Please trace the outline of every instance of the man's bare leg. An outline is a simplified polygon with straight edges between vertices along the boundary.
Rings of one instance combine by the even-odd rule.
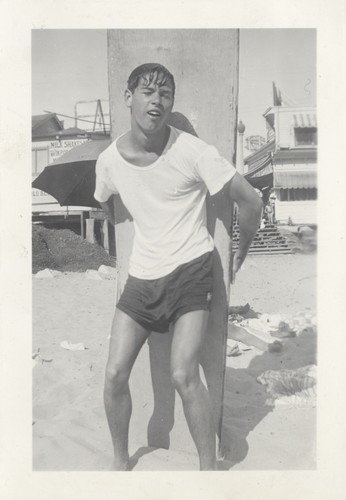
[[[181,396],[185,415],[192,437],[196,445],[200,462],[200,470],[216,470],[216,434],[212,414],[212,409],[209,394],[199,375],[199,354],[205,335],[208,316],[208,311],[194,311],[183,315],[177,321],[175,325],[172,345],[171,362],[172,380],[175,387]]]
[[[142,327],[126,314],[116,308],[112,326],[108,360],[106,370],[104,393],[104,400],[106,413],[112,439],[114,452],[114,462],[113,466],[114,470],[129,470],[128,437],[129,427],[129,423],[132,411],[132,404],[129,386],[129,379],[132,368],[139,352],[145,341],[149,337],[149,332]]]

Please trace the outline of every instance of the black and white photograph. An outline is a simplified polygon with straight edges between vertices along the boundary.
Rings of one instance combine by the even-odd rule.
[[[33,113],[32,120],[33,228],[33,466],[35,470],[294,470],[315,468],[316,394],[316,295],[318,128],[316,101],[316,30],[311,29],[131,30],[32,30],[32,71]]]
[[[341,145],[345,114],[341,83],[345,67],[337,68],[346,29],[322,0],[317,0],[318,12],[311,13],[309,0],[300,13],[297,5],[280,9],[250,2],[233,10],[226,2],[206,3],[200,11],[184,1],[172,15],[154,0],[138,5],[111,6],[108,0],[84,9],[78,1],[71,8],[71,17],[62,21],[62,11],[44,13],[38,0],[27,19],[18,16],[18,39],[14,35],[16,14],[8,12],[1,39],[13,41],[9,53],[0,53],[13,85],[5,85],[1,124],[4,160],[1,215],[7,226],[1,244],[1,292],[3,336],[1,354],[4,393],[0,422],[5,500],[122,498],[127,499],[219,498],[256,499],[325,498],[328,481],[336,477],[330,500],[343,499],[341,451],[346,443],[342,413],[342,285],[344,280],[342,214],[342,176],[337,172],[345,160]]]

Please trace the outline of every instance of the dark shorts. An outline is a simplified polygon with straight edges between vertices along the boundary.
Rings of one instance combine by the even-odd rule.
[[[213,253],[209,252],[199,257],[178,267],[171,273],[159,279],[147,280],[137,278],[129,275],[123,292],[117,305],[118,309],[124,312],[147,330],[163,333],[168,331],[170,323],[175,322],[179,317],[188,312],[200,310],[210,310],[213,281]]]

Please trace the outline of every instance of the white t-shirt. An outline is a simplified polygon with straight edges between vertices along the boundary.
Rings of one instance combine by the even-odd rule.
[[[119,194],[125,206],[133,217],[135,236],[129,266],[129,274],[135,277],[145,279],[154,279],[165,276],[181,264],[189,262],[214,248],[214,242],[207,229],[206,208],[205,199],[208,190],[213,196],[232,178],[236,171],[234,167],[218,153],[217,149],[192,135],[171,127],[170,136],[162,155],[149,166],[135,166],[124,159],[118,151],[115,140],[99,157],[96,166],[96,187],[94,197],[98,202],[106,202],[112,194]]]

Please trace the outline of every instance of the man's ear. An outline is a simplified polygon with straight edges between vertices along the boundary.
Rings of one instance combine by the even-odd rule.
[[[132,99],[133,93],[128,89],[126,89],[124,95],[124,97],[125,103],[127,107],[131,108],[132,104]]]

